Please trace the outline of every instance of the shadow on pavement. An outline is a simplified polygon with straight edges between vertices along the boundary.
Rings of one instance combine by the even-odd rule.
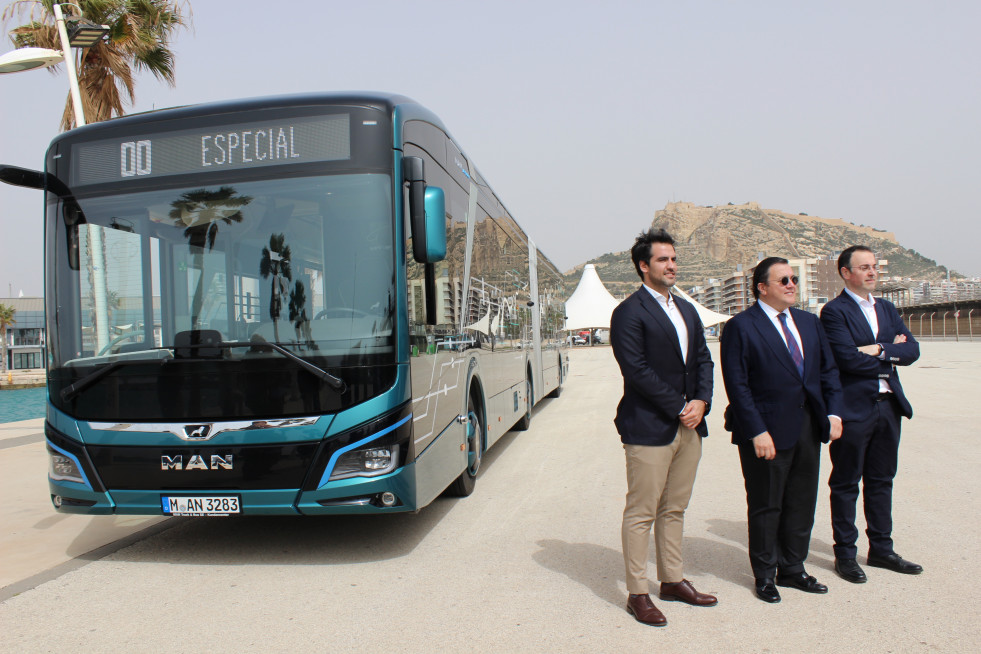
[[[333,565],[387,560],[407,556],[458,503],[466,503],[468,499],[442,495],[417,513],[395,513],[383,515],[299,516],[243,516],[219,518],[169,518],[150,531],[148,537],[112,553],[112,559],[127,562],[162,562],[195,565]],[[482,472],[491,466],[516,438],[517,432],[508,431],[483,455]],[[97,560],[108,556],[104,549],[76,556],[81,560]],[[479,475],[475,493],[480,493]],[[84,531],[76,541],[85,541]]]
[[[546,539],[535,542],[541,549],[533,554],[533,559],[540,565],[563,575],[589,589],[599,598],[619,607],[625,602],[626,597],[620,586],[624,579],[624,562],[620,551],[592,543],[571,543],[554,539]]]

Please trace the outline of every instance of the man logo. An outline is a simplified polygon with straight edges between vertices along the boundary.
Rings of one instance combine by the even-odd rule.
[[[192,455],[185,466],[182,455],[171,456],[161,455],[161,470],[165,471],[172,470],[178,471],[199,470],[233,470],[233,454],[223,456],[215,454],[210,456],[210,466],[201,455]]]
[[[208,424],[203,424],[201,425],[186,425],[184,428],[184,439],[189,441],[208,440],[210,437],[212,425]]]

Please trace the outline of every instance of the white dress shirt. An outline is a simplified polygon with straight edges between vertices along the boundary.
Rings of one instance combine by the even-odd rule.
[[[780,312],[775,309],[764,302],[758,303],[772,323],[789,350],[784,332],[780,323],[778,316],[782,313],[787,316],[787,324],[790,331],[796,340],[798,348],[803,360],[804,354],[801,337],[789,309]]]
[[[663,295],[645,284],[643,285],[660,305],[675,326],[683,359],[687,363],[688,345],[688,331],[683,317],[677,306],[672,294]]]
[[[875,298],[870,293],[865,299],[859,296],[846,287],[844,290],[860,307],[869,324],[874,337],[877,341],[879,331],[877,314],[875,308]],[[879,379],[879,392],[892,392],[887,381],[883,379]],[[885,352],[883,348],[878,357],[880,359],[885,359]]]

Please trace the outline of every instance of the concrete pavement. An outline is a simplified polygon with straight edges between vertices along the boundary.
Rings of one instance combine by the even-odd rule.
[[[43,418],[0,424],[0,522],[3,526],[0,534],[0,601],[53,576],[83,564],[101,552],[108,552],[117,544],[165,520],[161,517],[121,516],[87,516],[56,513],[51,504],[47,481],[48,459],[44,444]]]
[[[831,589],[824,597],[781,588],[783,603],[769,606],[755,598],[746,550],[745,499],[736,451],[721,426],[725,399],[718,368],[713,413],[686,525],[686,575],[700,590],[718,595],[719,605],[708,609],[655,601],[670,621],[664,630],[642,626],[626,613],[619,526],[625,488],[623,454],[611,420],[620,392],[620,375],[608,347],[576,348],[571,353],[571,373],[561,398],[541,402],[528,433],[510,433],[488,453],[474,496],[460,500],[441,498],[418,514],[378,517],[182,520],[113,552],[79,561],[86,537],[96,533],[111,542],[112,519],[66,517],[60,521],[47,500],[43,446],[29,438],[1,451],[4,539],[0,568],[11,571],[21,591],[0,603],[0,651],[289,652],[315,645],[326,651],[501,652],[638,650],[756,652],[956,652],[981,650],[981,634],[973,601],[975,566],[981,556],[981,439],[981,343],[924,343],[921,360],[902,374],[916,414],[904,427],[894,509],[897,551],[926,568],[921,576],[906,576],[866,567],[869,583],[855,586],[834,576],[826,484],[821,489],[807,570]],[[23,564],[46,550],[54,551],[56,563]],[[21,461],[7,455],[22,448],[37,452]],[[831,468],[824,453],[822,481]]]

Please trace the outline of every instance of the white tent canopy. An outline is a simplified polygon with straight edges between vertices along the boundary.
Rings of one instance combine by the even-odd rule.
[[[566,330],[575,330],[597,328],[609,328],[613,309],[619,304],[619,300],[613,297],[602,283],[593,264],[587,264],[584,269],[579,283],[575,291],[566,302]]]
[[[574,293],[566,302],[566,330],[574,330],[597,328],[609,328],[612,311],[620,302],[609,293],[600,279],[593,264],[586,264],[579,283]],[[728,321],[731,316],[715,312],[705,307],[694,300],[676,285],[672,290],[695,307],[704,327],[709,327]]]
[[[673,292],[677,294],[689,302],[695,307],[699,317],[704,327],[710,327],[728,321],[731,317],[730,315],[722,314],[713,311],[705,307],[694,300],[675,285]]]

